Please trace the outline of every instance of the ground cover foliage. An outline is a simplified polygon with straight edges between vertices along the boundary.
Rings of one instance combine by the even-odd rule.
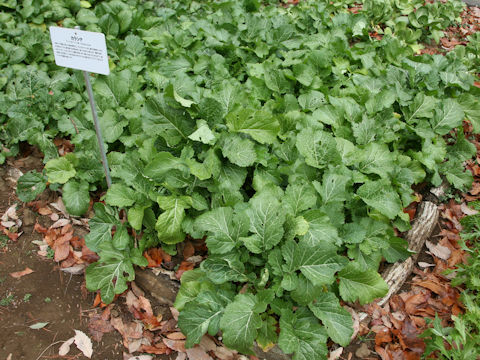
[[[195,238],[206,237],[210,255],[198,269],[185,273],[175,306],[180,310],[179,324],[191,347],[206,333],[222,331],[224,344],[248,354],[254,341],[266,349],[275,343],[296,359],[321,359],[327,355],[327,338],[346,346],[353,332],[351,317],[339,301],[368,303],[388,290],[377,271],[382,258],[391,263],[408,257],[405,241],[395,235],[394,227],[404,232],[409,226],[409,216],[401,210],[413,201],[412,185],[425,181],[438,186],[444,176],[453,187],[464,190],[470,186],[473,176],[461,164],[475,154],[475,147],[466,140],[461,125],[466,117],[476,132],[480,132],[480,107],[472,73],[477,62],[478,38],[446,55],[414,56],[419,47],[416,40],[439,39],[438,31],[454,22],[462,7],[459,2],[425,4],[418,2],[368,1],[357,11],[348,11],[349,2],[304,2],[288,8],[252,0],[234,2],[152,1],[103,1],[98,3],[74,0],[62,2],[2,1],[0,19],[0,109],[2,157],[16,154],[20,140],[38,146],[46,156],[44,173],[30,172],[18,181],[18,196],[25,201],[33,200],[46,186],[61,190],[68,212],[80,216],[88,210],[91,191],[106,188],[81,73],[55,66],[47,29],[49,25],[76,26],[106,34],[112,74],[92,79],[114,183],[105,196],[105,203],[96,203],[86,243],[101,259],[87,268],[87,288],[101,291],[104,302],[110,302],[134,277],[134,264],[146,266],[143,250],[160,244],[171,254],[187,234]],[[76,149],[60,157],[52,139],[68,136]],[[382,33],[381,41],[370,37],[371,32]],[[126,209],[127,219],[119,216],[120,209]]]

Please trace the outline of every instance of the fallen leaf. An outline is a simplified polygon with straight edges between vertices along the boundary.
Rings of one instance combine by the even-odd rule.
[[[342,348],[344,347],[339,347],[339,348],[331,352],[330,353],[328,359],[329,360],[337,360],[342,354],[344,349]]]
[[[53,214],[50,214],[49,218],[53,221],[55,222],[59,220],[59,215],[55,213],[51,213]]]
[[[414,323],[407,317],[404,322],[401,330],[393,330],[394,334],[399,338],[401,346],[404,350],[408,350],[407,349],[420,354],[423,354],[425,346],[423,339],[419,338],[420,331],[416,327]]]
[[[186,360],[186,355],[187,357],[186,353],[178,353],[176,359],[174,360]]]
[[[444,246],[438,244],[434,244],[428,240],[425,243],[430,252],[437,257],[443,260],[447,260],[451,257],[451,253],[450,249]]]
[[[110,307],[107,307],[104,312],[100,315],[97,314],[90,318],[88,322],[88,328],[89,332],[92,336],[95,341],[100,342],[103,336],[103,334],[108,333],[114,330],[113,326],[110,324],[109,319]]]
[[[39,322],[29,326],[30,329],[34,329],[35,330],[44,328],[45,326],[49,324],[49,322]]]
[[[185,340],[186,338],[184,334],[180,332],[174,332],[166,335],[168,339],[177,340]]]
[[[204,335],[201,340],[199,344],[199,346],[203,348],[204,350],[208,352],[210,351],[214,351],[217,349],[217,345],[216,344],[208,335]]]
[[[193,347],[195,348],[186,349],[186,352],[189,359],[194,360],[212,360],[212,357],[206,353],[203,349],[197,346]]]
[[[174,340],[166,338],[161,339],[163,340],[164,344],[170,348],[170,349],[181,352],[185,352],[186,351],[185,346],[185,341],[183,340]]]
[[[127,359],[129,360],[153,360],[153,357],[150,355],[138,355],[140,356],[134,356]]]
[[[193,245],[190,241],[186,241],[185,244],[183,251],[183,256],[185,260],[189,258],[194,255],[195,251],[195,249]]]
[[[93,353],[93,348],[92,343],[90,339],[86,334],[79,330],[74,330],[76,334],[74,338],[74,342],[79,350],[87,357],[90,359]]]
[[[12,276],[14,278],[20,278],[26,275],[30,274],[34,272],[33,270],[27,267],[26,266],[25,270],[16,272],[13,272],[8,275]]]
[[[16,222],[12,221],[1,221],[1,225],[7,228],[12,228],[10,227],[16,226]]]
[[[59,197],[55,203],[50,203],[49,205],[59,211],[67,218],[69,217],[68,211],[67,211],[63,202],[62,197]]]
[[[8,208],[2,216],[1,219],[3,221],[7,221],[11,219],[16,220],[18,219],[18,217],[16,213],[17,204],[14,204]]]
[[[43,207],[38,209],[38,213],[41,215],[49,215],[53,213],[53,212],[50,208],[46,207]]]
[[[84,272],[85,266],[86,268],[85,264],[80,264],[65,268],[61,268],[60,270],[67,273],[74,275],[82,275]]]
[[[221,360],[230,360],[234,359],[236,352],[227,348],[222,346],[218,346],[214,353],[217,358]]]
[[[383,343],[388,343],[392,341],[392,339],[390,331],[387,327],[383,327],[376,333],[375,340],[376,345],[379,345]]]
[[[478,211],[473,209],[469,207],[468,206],[467,204],[463,203],[461,205],[461,209],[464,214],[467,215],[474,215],[478,214]]]
[[[419,266],[424,268],[431,267],[435,267],[435,264],[428,263],[424,262],[418,262],[418,264]]]
[[[140,351],[158,355],[165,354],[169,351],[171,351],[165,344],[161,343],[157,344],[153,345],[155,346],[149,345],[143,345],[140,347]]]
[[[63,227],[69,224],[70,222],[70,220],[68,219],[60,219],[57,221],[49,227],[53,229]]]
[[[195,264],[191,263],[187,261],[182,261],[178,269],[175,274],[176,278],[179,280],[180,280],[183,273],[194,268]]]
[[[60,346],[59,350],[58,355],[63,356],[65,356],[70,351],[70,347],[73,342],[74,342],[75,337],[73,337],[67,340]]]
[[[178,321],[179,312],[176,308],[172,307],[169,308],[173,318],[176,320],[174,321]]]

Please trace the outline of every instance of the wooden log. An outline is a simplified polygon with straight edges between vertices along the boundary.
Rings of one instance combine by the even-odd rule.
[[[434,198],[432,201],[424,201],[420,203],[417,209],[417,215],[411,228],[406,235],[406,239],[409,244],[408,249],[415,253],[403,262],[398,262],[389,266],[382,274],[383,278],[389,286],[389,291],[384,297],[377,301],[378,305],[382,306],[386,304],[392,295],[398,292],[413,270],[418,256],[426,241],[431,235],[435,226],[438,222],[439,212],[435,201],[444,194],[444,192],[448,185],[447,183],[443,183],[442,185],[430,191]],[[364,312],[359,314],[360,321],[365,320],[368,315]]]

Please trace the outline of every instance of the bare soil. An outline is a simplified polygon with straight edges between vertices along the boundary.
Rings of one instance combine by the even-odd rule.
[[[63,357],[57,356],[60,344],[74,335],[74,329],[80,330],[89,335],[87,327],[89,316],[101,310],[92,307],[94,294],[86,292],[83,275],[71,275],[60,271],[52,259],[44,259],[37,255],[38,247],[31,241],[40,240],[41,235],[34,232],[35,214],[19,202],[18,214],[22,216],[24,223],[22,229],[24,233],[15,241],[0,241],[0,359],[18,360],[23,359],[30,360],[59,358],[68,359],[87,359],[73,345],[69,354]],[[116,331],[104,335],[101,342],[93,342],[93,359],[102,360],[123,359],[123,348],[121,336]],[[15,192],[8,182],[7,167],[3,165],[0,169],[0,215],[15,201]],[[42,168],[41,158],[35,153],[16,164],[24,165],[19,169],[24,172],[35,168]],[[8,274],[22,270],[28,267],[35,272],[17,279]],[[35,330],[28,327],[39,322],[48,322],[48,325],[41,329]]]

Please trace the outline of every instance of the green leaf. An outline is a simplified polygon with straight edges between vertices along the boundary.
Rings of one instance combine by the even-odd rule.
[[[244,282],[248,280],[247,276],[245,274],[245,267],[237,254],[228,253],[230,254],[216,255],[212,255],[202,262],[200,267],[207,275],[212,282],[216,284],[223,284],[230,281],[237,282]]]
[[[64,157],[59,157],[61,158],[53,159],[47,162],[45,166],[46,174],[50,183],[57,183],[64,184],[70,179],[75,176],[76,172],[72,164],[69,160]]]
[[[301,155],[305,156],[305,162],[309,165],[316,168],[323,169],[329,164],[334,165],[340,163],[340,156],[336,148],[336,143],[332,135],[324,131],[319,130],[315,131],[311,129],[304,129],[297,135],[296,146]]]
[[[243,167],[247,167],[253,165],[256,160],[256,153],[254,147],[254,143],[250,140],[242,137],[236,134],[228,134],[225,138],[223,142],[222,152],[224,156],[234,164]]]
[[[219,306],[217,309],[211,309],[212,306],[208,307],[204,306],[200,306],[196,303],[188,303],[181,312],[178,319],[178,326],[187,337],[186,343],[185,344],[187,348],[193,347],[195,343],[198,344],[203,336],[208,330],[211,324],[219,321],[223,313],[223,308]]]
[[[303,238],[305,242],[309,243],[312,246],[317,246],[322,244],[327,243],[335,245],[340,245],[342,241],[338,234],[338,231],[336,226],[332,224],[332,222],[328,215],[324,212],[320,210],[310,210],[303,214],[304,219],[306,220],[309,226],[307,231]]]
[[[166,176],[173,170],[178,170],[185,173],[189,171],[188,167],[183,160],[174,156],[168,152],[158,152],[154,157],[147,165],[144,170],[144,175],[158,183],[163,182]]]
[[[326,243],[313,247],[307,241],[303,240],[298,243],[293,242],[294,253],[292,257],[284,252],[284,256],[286,260],[288,268],[294,270],[300,270],[305,277],[315,285],[327,285],[333,283],[335,273],[343,268],[346,263],[346,259],[336,254],[336,248]]]
[[[390,152],[386,144],[370,143],[361,151],[360,157],[361,161],[357,168],[361,171],[366,174],[376,174],[383,178],[388,178],[388,174],[395,169],[395,159],[394,155]]]
[[[120,250],[124,250],[129,247],[131,239],[128,233],[127,227],[124,225],[119,225],[121,226],[117,226],[116,231],[114,235],[112,240],[112,244],[116,249]]]
[[[215,135],[204,120],[199,120],[197,123],[197,130],[187,137],[190,139],[196,141],[201,142],[208,145],[214,145],[216,141],[216,139]]]
[[[86,213],[90,205],[89,183],[82,181],[69,180],[62,188],[62,198],[64,202],[66,208],[69,213],[73,215],[80,216]]]
[[[262,320],[259,314],[255,312],[256,298],[251,294],[240,294],[235,297],[234,301],[227,305],[225,312],[220,322],[220,327],[223,332],[223,338],[222,340],[226,346],[237,350],[246,354],[253,354],[252,349],[253,343],[258,334],[258,330],[262,325]]]
[[[155,134],[163,134],[166,141],[175,144],[182,139],[186,139],[194,130],[194,123],[189,114],[183,109],[176,109],[163,95],[156,95],[146,101],[145,107],[147,115],[151,118],[152,122],[144,122],[143,127],[145,131]],[[174,138],[169,139],[168,136],[171,134]]]
[[[265,194],[252,198],[250,201],[250,207],[245,211],[250,220],[250,232],[254,234],[247,238],[243,238],[241,239],[249,250],[254,253],[261,253],[270,250],[280,242],[284,233],[283,226],[285,219],[285,215],[278,200],[269,194]]]
[[[461,125],[464,117],[464,113],[461,106],[453,99],[446,99],[442,101],[441,108],[436,110],[433,117],[430,121],[433,129],[437,134],[441,135],[445,135],[451,130]]]
[[[260,110],[256,110],[248,108],[241,108],[227,115],[227,126],[231,132],[241,132],[250,135],[255,140],[262,144],[268,143],[270,144],[274,142],[280,129],[280,125],[276,117],[268,112]]]
[[[292,87],[290,83],[286,78],[282,70],[281,69],[277,69],[272,66],[268,66],[265,70],[264,74],[265,82],[266,86],[271,90],[282,94],[290,91]]]
[[[332,293],[323,293],[318,296],[315,303],[310,303],[309,308],[319,320],[320,319],[325,326],[328,334],[333,341],[343,346],[347,346],[350,342],[353,331],[353,321],[349,312],[341,306],[337,297]]]
[[[97,252],[101,244],[110,242],[112,238],[111,234],[112,226],[119,224],[115,211],[109,206],[108,206],[98,202],[94,204],[94,208],[95,216],[89,220],[90,233],[85,236],[85,241],[88,248],[93,251]]]
[[[418,93],[415,98],[413,102],[409,107],[407,111],[405,111],[405,119],[407,123],[414,123],[416,119],[423,118],[432,118],[434,110],[437,105],[437,100],[433,97],[427,96],[423,93]]]
[[[161,241],[167,244],[175,244],[184,240],[185,236],[181,226],[182,222],[185,217],[185,205],[181,200],[175,199],[173,205],[167,209],[159,216],[155,225],[155,229],[157,230],[158,236]]]
[[[108,109],[102,115],[99,120],[101,130],[103,138],[107,143],[112,143],[119,139],[123,132],[124,127],[128,125],[128,121],[124,120],[120,121],[117,113],[113,109]]]
[[[144,206],[136,205],[128,209],[127,217],[130,225],[137,231],[141,230],[143,220],[144,216],[145,208]]]
[[[374,270],[361,271],[357,263],[351,262],[337,275],[340,280],[339,288],[340,294],[343,300],[352,302],[359,300],[360,304],[364,304],[370,302],[376,298],[384,296],[388,291],[388,286],[379,274]]]
[[[19,178],[17,182],[17,186],[16,193],[19,199],[23,202],[29,202],[35,200],[37,196],[45,190],[46,186],[46,180],[45,176],[41,173],[40,173],[33,170],[26,173]]]
[[[271,316],[267,316],[266,320],[262,321],[262,324],[258,331],[257,339],[256,340],[258,345],[265,351],[267,351],[276,344],[278,338],[277,331],[276,333],[277,328],[276,327],[277,323],[276,319]]]
[[[134,268],[130,260],[125,254],[114,249],[111,243],[107,242],[102,244],[102,248],[100,252],[100,261],[89,265],[86,270],[86,286],[88,290],[93,291],[100,290],[102,301],[107,304],[113,301],[115,294],[119,294],[128,289],[127,281],[132,281],[135,276]]]
[[[135,201],[135,193],[133,189],[122,184],[113,184],[108,190],[105,198],[105,202],[110,205],[120,207],[127,207],[133,205]]]
[[[33,330],[41,329],[48,325],[50,323],[48,322],[39,322],[29,326],[30,329],[35,329]]]
[[[237,245],[240,237],[246,235],[249,227],[249,219],[243,214],[234,214],[233,209],[226,207],[214,209],[199,216],[195,221],[194,225],[197,230],[208,234],[206,242],[210,252],[213,254],[224,254],[229,252]]]
[[[289,184],[286,189],[284,198],[282,202],[288,209],[292,214],[296,215],[314,206],[317,200],[316,195],[314,189],[310,184],[306,183],[300,184]]]
[[[335,169],[329,169],[324,173],[321,184],[315,180],[313,183],[314,187],[320,195],[324,204],[335,202],[343,201],[347,200],[347,195],[346,186],[350,181],[350,177],[343,174],[339,171]]]
[[[402,205],[398,194],[393,188],[388,180],[382,179],[383,180],[372,181],[368,181],[357,190],[357,195],[368,205],[372,207],[390,219],[394,219],[402,210]]]
[[[475,133],[480,133],[480,103],[478,100],[478,98],[471,94],[464,93],[457,99],[466,116],[471,122]]]
[[[320,325],[318,321],[309,311],[304,308],[299,308],[295,314],[290,309],[284,309],[280,318],[280,333],[278,343],[280,348],[287,354],[294,353],[293,360],[321,360],[326,358],[328,353],[326,344],[327,338],[324,328]]]

